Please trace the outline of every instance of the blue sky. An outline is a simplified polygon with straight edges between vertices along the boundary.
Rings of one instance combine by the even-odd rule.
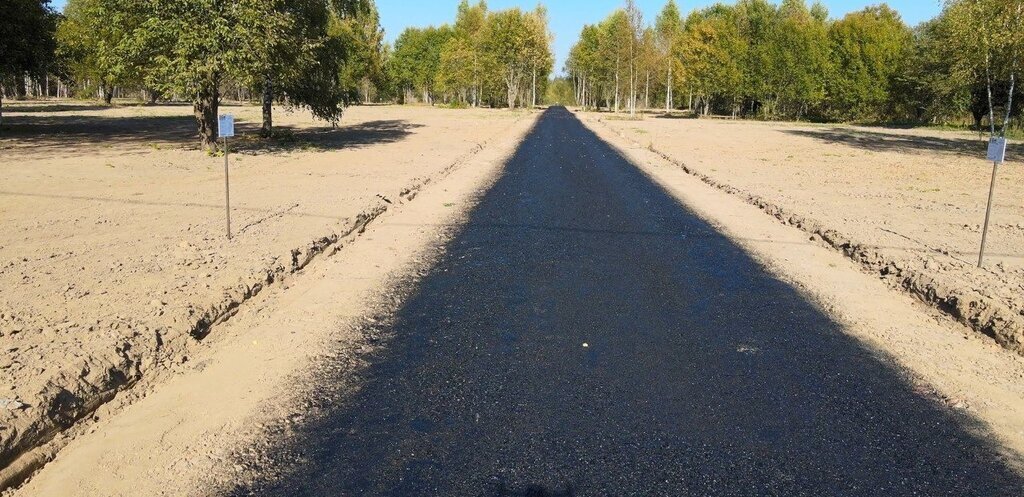
[[[614,9],[622,5],[623,0],[548,0],[543,2],[548,8],[552,30],[555,34],[556,70],[560,72],[569,50],[584,25],[598,22]],[[393,41],[406,27],[413,26],[439,25],[453,20],[459,0],[375,0],[381,15],[381,20],[389,41]],[[941,11],[940,0],[891,0],[886,3],[900,12],[907,24],[914,25],[936,16]],[[881,2],[860,0],[823,0],[833,17],[840,17],[845,14]],[[636,0],[647,20],[651,22],[668,0]],[[492,9],[501,9],[513,6],[518,6],[529,9],[537,5],[537,0],[488,0],[488,6]],[[716,2],[705,0],[676,0],[684,13]],[[63,8],[65,0],[54,0],[53,5],[59,9]]]

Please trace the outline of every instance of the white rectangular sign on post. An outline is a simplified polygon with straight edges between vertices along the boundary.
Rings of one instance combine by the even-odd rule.
[[[234,119],[233,115],[227,114],[219,116],[219,137],[222,138],[232,137],[235,135],[234,128]]]
[[[992,162],[1001,164],[1005,162],[1007,145],[1007,138],[998,137],[990,139],[988,148],[987,159]]]

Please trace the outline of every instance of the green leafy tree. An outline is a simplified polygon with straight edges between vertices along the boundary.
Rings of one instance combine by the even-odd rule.
[[[675,50],[682,34],[683,26],[681,14],[674,0],[669,0],[655,21],[656,45],[666,78],[665,93],[665,112],[671,111],[674,107],[674,99],[673,92],[675,83],[673,75],[678,72],[677,68],[679,59]]]
[[[484,34],[487,22],[488,9],[486,3],[482,0],[472,6],[468,0],[461,0],[458,8],[454,27],[455,37],[463,41],[463,48],[468,47],[472,54],[472,61],[467,61],[472,73],[472,80],[470,88],[471,99],[474,106],[480,106],[489,60],[483,52]]]
[[[743,71],[740,63],[744,59],[746,46],[737,25],[729,15],[729,11],[712,9],[699,14],[693,14],[687,22],[686,33],[682,42],[683,66],[687,68],[685,72],[686,84],[697,94],[702,114],[710,114],[716,99],[721,100],[733,113],[737,113],[743,90]]]
[[[454,35],[452,28],[446,25],[441,27],[415,28],[407,28],[396,40],[394,53],[391,62],[393,75],[405,94],[405,100],[408,101],[412,91],[419,92],[424,103],[433,104],[436,82],[441,66],[441,53],[445,45]]]
[[[65,7],[64,18],[57,29],[58,52],[62,60],[66,61],[70,75],[87,93],[99,88],[104,102],[110,105],[116,87],[141,86],[146,61],[135,58],[140,52],[132,48],[131,41],[132,33],[143,23],[145,11],[144,4],[137,2],[123,2],[115,0],[70,0]]]
[[[459,103],[469,104],[473,97],[472,92],[477,84],[479,72],[476,66],[479,62],[479,58],[470,41],[466,38],[457,36],[449,40],[442,49],[440,60],[440,68],[436,81],[438,89],[443,92],[457,95]]]
[[[835,72],[830,85],[830,103],[834,117],[845,119],[878,119],[883,117],[886,113],[895,76],[907,56],[912,40],[912,33],[902,21],[898,13],[886,6],[876,6],[850,14],[832,25],[829,34],[831,42]]]
[[[273,103],[286,102],[292,106],[308,108],[316,117],[335,123],[340,119],[344,106],[356,98],[360,80],[373,70],[373,58],[380,50],[380,38],[375,7],[370,0],[266,0],[263,6],[272,13],[273,18],[252,27],[264,30],[262,37],[258,32],[243,33],[243,37],[250,40],[249,46],[238,54],[237,69],[242,72],[235,77],[247,86],[262,89],[263,121],[261,132],[265,137],[273,134]]]
[[[56,62],[54,56],[56,46],[55,33],[59,16],[50,8],[48,0],[8,0],[0,11],[0,85],[8,88],[13,87],[17,95],[25,96],[25,76],[44,77],[46,73]],[[0,124],[2,124],[2,105],[3,91],[0,91]]]
[[[152,69],[146,73],[146,85],[164,93],[183,96],[192,101],[201,145],[208,150],[216,149],[218,108],[220,103],[220,85],[231,77],[243,80],[266,71],[267,54],[273,52],[274,44],[290,26],[291,21],[275,2],[248,0],[229,2],[225,0],[153,0],[146,3],[145,20],[133,33],[131,42],[138,50],[152,52]]]
[[[484,36],[483,50],[492,60],[506,93],[506,104],[511,109],[517,106],[527,77],[537,65],[537,53],[543,50],[549,50],[546,24],[544,28],[544,37],[538,34],[538,22],[530,15],[517,8],[494,13],[489,16]]]
[[[1024,54],[1024,3],[1013,0],[956,0],[947,2],[944,16],[949,35],[948,42],[953,49],[951,56],[954,77],[970,87],[971,99],[970,106],[976,125],[980,127],[983,117],[988,117],[991,132],[996,135],[998,118],[997,112],[1005,116],[1002,120],[1006,121],[1017,112],[1009,106],[1011,94],[1017,95],[1020,85],[1015,84],[1020,72],[1020,59]]]
[[[600,27],[595,25],[588,25],[583,28],[578,42],[571,48],[566,64],[566,71],[573,77],[577,102],[585,108],[598,105],[598,97],[604,73],[603,60],[601,49],[601,39],[602,35]]]
[[[770,37],[773,75],[771,79],[783,115],[800,118],[807,114],[809,110],[822,104],[825,98],[826,76],[831,73],[827,25],[820,19],[822,7],[818,4],[819,14],[814,16],[802,0],[783,0],[778,12],[778,19]]]
[[[341,50],[334,56],[339,59],[341,83],[348,101],[360,100],[367,102],[374,98],[373,93],[386,86],[384,66],[385,62],[384,34],[377,9],[373,3],[367,0],[358,5],[349,4],[349,8],[333,16],[328,35],[340,44]]]
[[[566,106],[579,105],[572,78],[568,77],[561,77],[553,79],[547,87],[544,99],[545,103],[552,105],[561,105]]]
[[[553,71],[554,58],[550,46],[554,36],[549,32],[547,11],[542,5],[538,5],[536,9],[527,15],[527,32],[532,83],[531,88],[531,107],[535,107],[538,103],[539,92],[543,92],[548,76]]]

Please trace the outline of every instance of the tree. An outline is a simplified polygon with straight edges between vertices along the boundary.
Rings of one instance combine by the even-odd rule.
[[[636,111],[638,90],[639,67],[641,58],[641,49],[644,27],[642,13],[634,0],[627,0],[623,10],[627,23],[627,30],[624,34],[627,39],[623,40],[628,48],[628,58],[630,94],[629,108],[631,115],[635,115]]]
[[[145,20],[133,33],[131,44],[155,54],[152,59],[153,69],[146,76],[148,85],[164,93],[182,95],[192,101],[201,145],[209,151],[217,148],[217,132],[216,127],[220,97],[220,86],[230,75],[243,79],[266,70],[263,64],[274,43],[289,26],[290,21],[274,2],[251,0],[232,2],[221,0],[153,0],[146,3]]]
[[[982,117],[988,115],[991,134],[996,134],[997,110],[1005,115],[1003,133],[1008,120],[1015,112],[1009,104],[1012,96],[1019,90],[1015,84],[1019,70],[1020,58],[1024,51],[1024,3],[1014,0],[952,0],[947,2],[944,14],[950,35],[948,42],[954,49],[951,55],[954,75],[971,86],[971,109],[976,126],[980,126]]]
[[[2,10],[3,14],[0,18],[0,86],[12,85],[16,93],[21,96],[25,94],[25,77],[29,75],[37,78],[45,75],[49,66],[54,63],[55,41],[55,32],[59,16],[49,7],[49,0],[8,0]],[[2,107],[3,91],[0,89],[0,124],[2,124]]]
[[[608,58],[608,62],[612,63],[610,75],[615,85],[607,87],[613,90],[614,112],[619,112],[621,106],[622,72],[629,72],[631,65],[631,52],[632,48],[629,41],[632,37],[632,29],[629,15],[625,10],[619,9],[611,14],[600,26],[601,32],[599,49],[602,55]]]
[[[586,108],[592,105],[597,106],[598,102],[597,97],[599,93],[596,89],[602,84],[603,64],[604,59],[601,52],[601,31],[599,26],[588,25],[583,28],[579,41],[571,48],[566,64],[566,70],[573,78],[576,90],[576,100],[582,107]]]
[[[350,2],[347,8],[331,16],[332,21],[327,35],[341,45],[341,51],[335,55],[340,66],[341,87],[346,97],[346,102],[360,100],[366,102],[371,100],[373,90],[386,86],[384,66],[385,57],[384,44],[384,32],[380,25],[379,14],[374,4],[368,0],[363,2]]]
[[[674,0],[669,0],[656,19],[655,25],[657,49],[666,75],[666,84],[665,109],[667,113],[674,107],[673,91],[674,83],[673,77],[678,61],[675,50],[682,32],[682,21],[680,12]]]
[[[446,93],[452,93],[457,95],[460,103],[469,104],[472,97],[471,93],[476,86],[479,72],[477,68],[478,56],[471,43],[468,39],[456,36],[452,38],[446,43],[441,52],[439,72],[437,76],[437,85],[439,90]]]
[[[469,50],[472,54],[472,60],[468,63],[472,73],[472,80],[470,88],[471,99],[473,106],[479,106],[481,101],[488,58],[483,54],[484,32],[487,22],[488,11],[486,3],[482,0],[475,5],[470,5],[469,0],[462,0],[459,5],[454,28],[456,37],[464,41],[463,48]]]
[[[816,16],[809,10],[803,0],[783,0],[779,8],[776,26],[771,32],[770,38],[773,75],[772,80],[781,110],[781,114],[801,118],[813,107],[820,105],[825,99],[826,76],[831,73],[828,39],[828,27],[821,19],[823,6],[816,4],[820,12]]]
[[[91,87],[85,89],[90,92],[98,88],[105,104],[111,104],[115,88],[127,86],[141,86],[145,61],[134,59],[130,40],[131,33],[140,26],[144,19],[143,3],[135,2],[121,2],[114,0],[70,0],[66,6],[63,20],[57,29],[58,52],[67,65],[72,77],[79,82],[88,82]]]
[[[835,66],[835,73],[830,85],[830,102],[834,116],[842,119],[862,118],[879,118],[885,115],[894,77],[908,53],[912,40],[912,33],[903,23],[898,13],[884,5],[869,8],[850,14],[832,25],[829,34]]]
[[[537,52],[543,49],[539,46],[547,47],[548,39],[546,35],[541,40],[536,34],[537,25],[530,15],[517,8],[494,13],[489,16],[484,38],[484,50],[493,61],[506,91],[506,102],[509,109],[514,109],[517,105],[526,76],[535,67]],[[544,29],[545,35],[547,30],[545,24]]]
[[[542,5],[538,5],[536,9],[527,16],[528,39],[529,55],[532,76],[531,107],[535,107],[538,103],[538,77],[542,82],[547,81],[547,76],[552,71],[554,61],[550,46],[553,37],[548,30],[548,24],[547,11]]]
[[[371,71],[373,57],[380,47],[379,28],[373,3],[365,0],[271,0],[263,3],[274,17],[252,27],[265,30],[246,36],[250,41],[247,49],[240,51],[238,69],[243,72],[237,77],[247,86],[260,89],[262,94],[263,118],[261,134],[267,138],[273,134],[273,103],[285,100],[289,105],[308,108],[317,117],[335,124],[340,119],[343,109],[358,94],[358,83],[351,80],[361,78]]]
[[[433,103],[433,94],[441,65],[441,53],[445,45],[454,34],[451,27],[446,25],[439,28],[434,27],[422,28],[408,28],[397,38],[392,59],[392,70],[397,83],[403,88],[407,101],[411,89],[420,92],[423,102],[429,104]]]
[[[563,105],[565,106],[578,105],[577,95],[574,91],[574,83],[570,77],[559,77],[552,80],[547,87],[544,100],[546,104],[555,105]]]
[[[706,115],[710,114],[715,99],[721,99],[734,114],[738,112],[738,108],[743,89],[743,73],[740,63],[745,57],[746,46],[737,26],[729,17],[727,11],[717,11],[713,9],[699,14],[692,14],[687,22],[686,33],[682,42],[683,66],[688,69],[685,73],[686,83],[695,93],[701,106],[701,112]]]

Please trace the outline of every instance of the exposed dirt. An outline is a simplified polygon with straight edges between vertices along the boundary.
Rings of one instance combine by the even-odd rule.
[[[264,468],[268,460],[282,461],[291,455],[278,452],[273,443],[289,436],[302,423],[323,409],[346,399],[337,397],[358,388],[358,374],[367,353],[382,345],[373,309],[390,307],[400,300],[411,279],[424,272],[454,226],[472,207],[473,201],[497,175],[504,160],[532,124],[532,119],[523,119],[505,131],[503,140],[498,140],[423,190],[413,203],[383,213],[361,236],[345,238],[343,250],[315,261],[284,284],[274,286],[240,308],[238,315],[217,327],[188,364],[177,366],[167,381],[147,386],[146,397],[123,408],[113,401],[79,425],[57,457],[13,495],[21,496],[54,495],[70,496],[215,495],[276,468]],[[320,384],[326,376],[339,383]]]
[[[280,285],[274,285],[243,306],[232,320],[216,326],[209,338],[191,348],[191,361],[169,367],[166,381],[145,386],[146,397],[122,408],[122,394],[72,429],[63,451],[25,486],[11,495],[114,496],[156,495],[191,496],[218,495],[254,478],[272,478],[290,462],[302,465],[302,455],[278,451],[304,423],[348,399],[358,389],[367,354],[388,343],[376,310],[399,305],[411,280],[425,273],[445,240],[499,171],[503,160],[530,126],[524,119],[506,132],[506,140],[497,141],[423,190],[412,205],[384,212],[361,236],[341,239],[344,249],[316,261]],[[688,207],[717,226],[780,277],[802,290],[880,358],[898,364],[914,379],[922,394],[980,420],[979,434],[1002,442],[1007,460],[1020,462],[1024,439],[1024,360],[905,294],[895,293],[856,263],[793,226],[780,224],[740,198],[713,188],[646,148],[622,139],[605,127],[591,123],[600,136],[623,149],[626,155]],[[325,377],[336,384],[322,385]]]
[[[231,172],[233,240],[225,238],[223,159],[198,151],[189,106],[107,108],[84,105],[25,103],[5,106],[5,124],[0,140],[3,158],[0,175],[0,347],[0,477],[0,487],[40,465],[53,451],[23,453],[46,443],[128,387],[190,362],[213,326],[237,313],[239,305],[303,268],[318,255],[338,249],[339,241],[359,232],[389,208],[411,201],[424,185],[472,159],[490,140],[504,139],[527,114],[480,110],[456,111],[411,107],[353,107],[337,131],[301,112],[276,114],[282,137],[268,143],[246,135],[232,142]],[[241,133],[255,133],[260,109],[235,106],[222,111],[236,114]]]
[[[976,268],[992,166],[984,160],[986,141],[976,134],[956,132],[661,118],[626,120],[599,114],[585,114],[587,120],[603,124],[634,143],[651,150],[709,184],[739,196],[786,223],[800,228],[857,260],[891,284],[926,301],[1011,350],[1024,354],[1024,202],[1023,147],[1011,145],[1011,162],[1001,168],[985,269]]]
[[[923,304],[911,295],[896,293],[859,263],[834,250],[820,239],[815,240],[796,226],[780,223],[760,212],[758,206],[707,184],[650,149],[618,135],[613,129],[591,120],[589,124],[597,134],[614,145],[664,188],[743,247],[776,275],[799,289],[844,327],[844,332],[860,341],[881,360],[895,365],[906,373],[920,394],[978,419],[979,436],[997,441],[1008,464],[1024,473],[1024,357],[1004,349],[990,339],[973,332],[944,313]]]

